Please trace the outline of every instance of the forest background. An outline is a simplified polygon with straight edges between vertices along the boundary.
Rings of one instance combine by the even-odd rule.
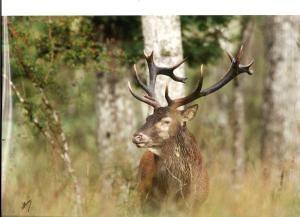
[[[10,120],[3,118],[2,143],[2,215],[36,215],[59,216],[65,215],[106,216],[134,216],[138,211],[135,191],[138,160],[144,150],[136,148],[131,142],[132,134],[144,121],[148,108],[131,97],[127,88],[127,80],[136,84],[132,67],[134,63],[146,79],[146,69],[143,58],[143,51],[149,52],[154,48],[156,61],[167,66],[183,57],[189,57],[181,70],[188,79],[183,92],[189,92],[194,88],[201,63],[205,65],[205,87],[217,81],[226,71],[230,64],[224,49],[234,54],[240,44],[244,42],[244,64],[254,59],[253,76],[243,75],[215,94],[197,101],[200,107],[196,118],[190,123],[189,127],[201,147],[208,168],[211,184],[209,197],[200,210],[199,216],[299,216],[300,212],[300,132],[300,18],[296,16],[205,16],[121,17],[7,17],[7,28],[12,86],[8,82],[7,67],[3,72],[3,94],[12,89],[12,122],[11,137],[6,137]],[[170,33],[169,40],[160,45],[159,33],[151,35],[151,29]],[[4,94],[2,108],[9,108],[10,96]],[[167,210],[168,215],[173,216],[175,211]],[[180,47],[179,53],[169,48]],[[175,85],[170,91],[177,92]],[[171,35],[180,35],[176,40]]]

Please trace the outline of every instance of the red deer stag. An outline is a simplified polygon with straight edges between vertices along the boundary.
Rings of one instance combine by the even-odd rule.
[[[210,87],[202,90],[203,76],[202,66],[197,87],[190,95],[177,99],[171,99],[168,93],[168,86],[165,90],[165,96],[168,106],[162,107],[155,97],[155,84],[157,75],[165,75],[179,82],[185,82],[186,78],[177,77],[173,71],[182,64],[185,60],[170,68],[160,67],[155,64],[153,58],[153,51],[148,57],[145,53],[145,57],[149,70],[149,85],[145,85],[139,77],[135,67],[136,78],[138,83],[147,94],[143,98],[133,92],[129,81],[128,86],[131,93],[135,98],[153,107],[155,111],[146,118],[146,122],[133,136],[132,142],[138,147],[148,149],[141,158],[139,166],[139,178],[138,189],[141,194],[142,204],[147,204],[153,207],[159,207],[162,202],[167,198],[177,201],[184,201],[184,206],[192,207],[203,202],[207,198],[209,185],[207,171],[199,148],[194,137],[188,130],[185,123],[190,120],[195,116],[198,106],[196,105],[189,106],[182,110],[177,109],[197,99],[208,95],[220,89],[237,76],[242,73],[252,74],[250,68],[254,61],[247,65],[240,64],[242,52],[242,45],[235,57],[228,53],[231,63],[229,70],[221,80]]]

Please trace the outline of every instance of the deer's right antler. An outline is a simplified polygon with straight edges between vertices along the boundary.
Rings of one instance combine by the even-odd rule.
[[[155,108],[161,107],[160,103],[157,101],[155,93],[155,86],[157,75],[164,75],[168,76],[174,80],[180,82],[184,83],[186,79],[187,78],[183,78],[176,76],[173,71],[186,61],[186,59],[183,59],[182,61],[175,65],[171,67],[162,67],[158,66],[154,63],[153,56],[153,50],[150,55],[147,55],[144,51],[144,56],[147,62],[147,64],[149,71],[149,80],[148,85],[145,85],[139,77],[137,72],[136,65],[134,65],[134,69],[136,78],[138,83],[147,94],[147,95],[141,97],[134,93],[131,87],[130,82],[128,82],[128,87],[130,91],[131,94],[137,99]]]

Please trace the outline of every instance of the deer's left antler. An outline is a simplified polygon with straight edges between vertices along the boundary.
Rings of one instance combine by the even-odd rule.
[[[155,91],[155,86],[157,75],[164,75],[168,76],[174,80],[180,82],[184,83],[186,79],[187,78],[182,78],[177,76],[174,74],[174,70],[176,69],[186,61],[186,58],[177,64],[171,67],[161,67],[156,65],[153,58],[153,50],[150,55],[147,55],[144,51],[144,56],[147,62],[147,64],[149,71],[149,80],[148,85],[144,84],[140,78],[139,79],[135,64],[134,67],[135,75],[138,83],[147,94],[147,95],[141,97],[134,93],[131,87],[130,82],[128,82],[128,87],[130,91],[131,94],[137,99],[155,108],[162,107],[159,103],[156,98]]]

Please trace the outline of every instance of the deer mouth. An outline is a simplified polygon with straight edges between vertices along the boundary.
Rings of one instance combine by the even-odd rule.
[[[133,140],[132,142],[139,148],[150,148],[155,146],[155,144],[151,141],[137,141]]]
[[[136,146],[139,148],[145,148],[149,147],[149,144],[147,143],[136,143]]]
[[[148,136],[142,133],[137,133],[133,136],[132,141],[138,148],[145,148],[152,147],[153,145],[152,139]]]
[[[156,148],[160,147],[160,144],[152,142],[152,141],[148,142],[144,142],[138,143],[133,143],[139,148]]]
[[[132,141],[134,145],[135,144],[138,148],[155,148],[160,146],[160,143],[157,143],[155,142],[151,139],[147,137],[139,138],[141,137],[135,136],[137,137],[133,137]]]
[[[132,142],[139,148],[146,148],[153,147],[153,144],[149,142]]]

